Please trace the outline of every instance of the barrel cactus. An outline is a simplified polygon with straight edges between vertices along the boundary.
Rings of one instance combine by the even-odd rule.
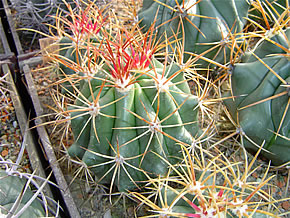
[[[234,66],[231,78],[233,99],[224,101],[232,116],[239,124],[242,132],[248,136],[243,142],[245,147],[255,151],[264,143],[262,154],[276,164],[281,164],[290,161],[290,143],[289,145],[290,131],[289,96],[290,71],[289,52],[289,42],[290,28],[278,32],[271,38],[266,40],[262,39],[253,50],[243,57],[243,62],[239,63]]]
[[[139,13],[138,16],[141,25],[145,32],[154,22],[157,29],[157,39],[165,35],[173,41],[180,40],[184,41],[184,47],[185,53],[193,53],[202,56],[197,63],[206,66],[209,64],[208,59],[214,60],[216,62],[224,64],[229,61],[229,48],[235,48],[235,43],[238,43],[238,40],[233,41],[233,35],[242,31],[248,11],[249,5],[247,0],[205,0],[201,1],[181,0],[176,1],[174,0],[143,0],[143,7]],[[190,55],[185,54],[185,61]],[[235,39],[239,37],[234,36]]]
[[[67,90],[69,95],[75,98],[74,102],[65,113],[70,113],[71,126],[74,137],[74,142],[68,150],[69,154],[83,161],[91,170],[100,181],[116,185],[120,191],[130,190],[138,187],[138,181],[145,181],[148,175],[152,177],[167,174],[167,162],[176,163],[180,157],[180,145],[191,146],[195,138],[200,133],[197,121],[198,111],[198,98],[191,94],[183,68],[177,64],[173,62],[168,66],[153,58],[157,48],[150,30],[145,36],[123,30],[113,36],[104,36],[103,44],[99,48],[91,47],[84,57],[80,58],[81,62],[73,63],[70,68],[77,65],[78,83],[71,82],[72,91]]]
[[[22,178],[22,179],[16,176],[11,176],[7,175],[5,171],[1,170],[0,171],[0,216],[1,218],[3,214],[5,218],[6,216],[11,209],[11,208],[15,206],[15,203],[19,195],[21,195],[26,183],[26,179]],[[45,213],[42,205],[39,200],[35,199],[25,210],[19,217],[22,218],[44,217]],[[17,209],[13,215],[16,215],[27,203],[32,197],[33,196],[33,192],[28,188],[23,194],[22,200],[19,204]]]

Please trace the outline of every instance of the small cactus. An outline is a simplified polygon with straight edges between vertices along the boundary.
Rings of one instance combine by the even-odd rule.
[[[26,218],[33,217],[33,218],[48,216],[48,208],[53,205],[47,202],[47,198],[44,193],[43,189],[47,183],[54,185],[52,182],[49,182],[49,178],[46,179],[39,176],[35,175],[35,172],[31,174],[19,169],[22,158],[25,150],[26,140],[25,142],[27,131],[25,131],[22,144],[15,163],[10,160],[5,160],[0,154],[0,167],[1,165],[0,174],[0,217],[15,217]],[[35,188],[35,192],[31,191],[31,187]],[[42,184],[40,186],[38,182],[42,180]]]
[[[23,218],[34,217],[36,218],[45,216],[44,208],[43,207],[39,200],[35,199],[27,208],[26,205],[33,196],[34,194],[30,189],[26,187],[26,179],[22,178],[22,179],[15,175],[10,176],[4,171],[0,169],[0,218],[1,214],[6,215],[11,213],[11,209],[13,208],[16,210],[12,213],[15,215],[23,208],[26,207],[25,211],[17,216]],[[20,195],[22,199],[18,203],[17,201]],[[18,204],[16,208],[15,206],[16,202]]]
[[[227,158],[219,151],[215,148],[215,154],[211,154],[211,152],[196,148],[196,154],[191,154],[186,147],[182,147],[183,158],[184,162],[174,165],[169,164],[170,172],[166,177],[153,179],[148,180],[151,185],[148,188],[150,195],[132,191],[130,194],[148,206],[149,206],[152,213],[151,217],[206,217],[210,218],[227,217],[267,217],[267,215],[274,217],[279,217],[270,211],[265,211],[262,206],[267,205],[271,205],[272,197],[261,189],[267,186],[269,181],[272,177],[266,178],[265,174],[261,182],[252,182],[248,181],[248,176],[252,171],[257,170],[253,166],[259,151],[252,161],[248,163],[246,152],[244,150],[245,162],[238,163]],[[261,196],[266,202],[256,202],[255,196]],[[271,199],[268,203],[267,199]]]
[[[76,67],[82,63],[86,62],[80,59],[85,55],[87,51],[86,44],[86,39],[91,43],[96,43],[95,47],[99,46],[98,44],[101,40],[100,32],[105,23],[106,19],[102,15],[102,11],[98,9],[95,5],[90,4],[86,9],[80,9],[76,12],[74,12],[70,5],[67,5],[68,10],[72,13],[67,17],[57,17],[57,23],[60,23],[65,26],[56,26],[56,30],[60,32],[59,38],[57,43],[59,47],[59,58],[63,61],[59,62],[59,67],[60,77],[65,80],[68,76],[76,74]],[[71,84],[67,81],[62,83],[63,88],[62,90],[64,93],[68,91],[73,91]],[[61,28],[65,28],[65,31],[61,32]],[[78,75],[82,75],[81,74],[78,70]]]

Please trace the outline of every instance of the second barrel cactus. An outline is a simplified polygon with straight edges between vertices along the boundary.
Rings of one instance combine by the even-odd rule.
[[[289,50],[287,42],[289,38],[290,31],[289,27],[286,31],[276,33],[269,41],[261,40],[253,51],[243,58],[243,63],[236,64],[231,77],[232,83],[233,100],[226,100],[226,105],[233,117],[239,124],[243,132],[247,135],[250,140],[244,139],[244,146],[249,149],[256,151],[264,143],[262,154],[269,159],[275,164],[281,164],[290,161],[290,146],[289,142],[290,134],[289,94],[290,72],[290,64],[288,55],[285,51]]]

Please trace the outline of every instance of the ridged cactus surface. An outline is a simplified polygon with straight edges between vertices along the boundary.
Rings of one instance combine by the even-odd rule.
[[[5,172],[0,170],[0,217],[8,212],[12,207],[19,195],[21,194],[22,190],[25,186],[25,179],[20,179],[19,177],[15,176],[8,176]],[[46,216],[42,205],[41,204],[38,200],[34,200],[28,208],[22,213],[20,217],[23,218],[34,218]],[[16,211],[17,212],[32,198],[33,194],[33,192],[29,189],[27,189],[23,195],[23,198]]]
[[[74,142],[67,151],[70,155],[82,161],[95,175],[98,182],[115,184],[121,192],[138,187],[138,183],[152,177],[164,175],[168,172],[168,164],[178,162],[181,155],[180,144],[190,147],[200,132],[197,121],[199,106],[197,97],[191,94],[185,73],[186,67],[174,62],[169,62],[167,57],[163,64],[155,58],[156,51],[166,45],[156,39],[152,27],[144,35],[136,26],[129,31],[121,27],[114,33],[104,28],[106,20],[98,9],[89,11],[84,9],[72,22],[65,20],[61,20],[72,30],[73,36],[65,33],[59,38],[59,53],[54,57],[59,64],[61,74],[63,93],[73,101],[64,113],[69,113]]]
[[[113,84],[117,81],[105,81],[94,79],[83,84],[75,105],[70,110],[79,109],[79,111],[71,113],[71,123],[75,141],[69,149],[70,155],[79,157],[88,165],[98,178],[102,178],[103,182],[111,182],[112,178],[116,176],[113,169],[115,165],[120,165],[115,183],[121,192],[127,189],[137,188],[135,182],[142,181],[146,178],[143,171],[154,177],[158,175],[166,175],[168,165],[162,158],[172,163],[176,163],[181,154],[179,143],[190,146],[198,131],[197,119],[198,109],[197,98],[191,94],[181,69],[178,65],[172,64],[163,71],[164,67],[160,62],[154,60],[153,69],[138,73],[133,80],[128,77],[123,86],[121,81],[116,80],[122,84],[117,87]],[[95,76],[101,77],[108,73],[98,72]],[[92,104],[93,98],[98,100],[96,104]],[[85,109],[80,109],[89,107],[89,112]]]
[[[148,1],[143,1],[143,7],[138,15],[139,20],[141,21],[140,26],[144,28],[144,32],[155,22],[155,27],[157,27],[157,38],[164,37],[164,33],[172,41],[176,40],[176,39],[184,41],[184,50],[187,52],[194,53],[224,64],[228,62],[229,58],[229,49],[231,46],[231,34],[240,33],[244,26],[248,11],[249,5],[246,0],[205,0],[201,1],[183,0],[164,0],[156,1],[152,0]],[[206,67],[209,63],[203,60],[196,62]],[[190,56],[189,55],[185,55],[186,59]]]
[[[242,130],[251,140],[245,139],[244,144],[246,148],[256,151],[265,141],[263,148],[262,154],[269,159],[275,164],[281,164],[290,161],[290,145],[289,141],[290,135],[289,93],[290,73],[290,64],[289,59],[284,54],[288,47],[287,40],[290,35],[290,29],[286,29],[283,33],[278,33],[271,38],[271,41],[261,40],[253,51],[245,56],[243,62],[235,65],[231,78],[232,88],[234,99],[225,101],[228,109],[239,124]],[[280,47],[276,46],[273,42],[279,43]]]

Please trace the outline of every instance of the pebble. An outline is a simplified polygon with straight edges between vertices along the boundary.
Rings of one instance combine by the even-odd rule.
[[[8,102],[4,101],[0,101],[0,108],[3,108],[0,112],[0,114],[5,114],[6,116],[1,119],[1,123],[0,124],[2,128],[0,130],[0,154],[4,159],[5,160],[10,160],[15,162],[18,156],[20,148],[20,146],[22,142],[22,136],[17,119],[16,120],[15,110],[13,106],[11,98],[9,97],[9,93],[6,93],[7,95]],[[26,162],[27,164],[28,157],[24,156],[21,163],[23,166]]]
[[[288,210],[289,210],[290,206],[290,202],[288,201],[286,201],[281,204],[281,205],[283,209]]]
[[[2,157],[6,157],[8,154],[8,150],[6,149],[2,151],[1,154]]]
[[[17,128],[18,124],[17,121],[13,121],[13,127],[16,128]]]

